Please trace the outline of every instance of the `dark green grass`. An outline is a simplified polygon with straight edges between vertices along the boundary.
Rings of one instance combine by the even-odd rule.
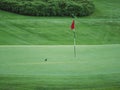
[[[73,46],[1,46],[0,49],[0,90],[58,90],[108,90],[119,90],[120,88],[120,69],[119,71],[120,65],[120,54],[119,56],[120,50],[120,45],[95,45],[91,46],[87,45],[83,45],[81,46],[77,46],[77,57],[78,58],[74,59],[73,50]],[[44,61],[47,57],[48,61],[46,62]]]
[[[119,3],[120,1],[118,0],[103,0],[97,1],[99,0],[94,0],[94,2],[96,6],[96,11],[92,17],[101,18],[106,18],[110,19],[114,18],[115,19],[119,19],[120,15],[119,8]]]
[[[6,12],[2,11],[0,11],[0,44],[3,45],[7,45],[5,44],[12,45],[24,44],[27,45],[35,45],[39,44],[44,45],[68,45],[73,44],[73,33],[74,32],[70,31],[70,25],[72,21],[72,18],[68,17],[36,17],[24,16]],[[77,40],[77,44],[113,44],[120,43],[120,21],[119,17],[120,17],[119,3],[120,1],[118,0],[99,0],[101,1],[95,0],[94,2],[96,6],[96,11],[93,15],[86,17],[80,18],[76,18],[76,22]]]
[[[116,73],[112,74],[108,75],[110,74],[93,75],[85,76],[79,75],[81,76],[57,76],[59,75],[51,76],[45,76],[47,75],[42,76],[42,75],[38,77],[32,76],[27,76],[29,77],[23,76],[1,76],[0,79],[1,79],[0,84],[1,87],[0,88],[2,90],[119,90],[120,88],[120,83],[119,78],[120,80],[120,75],[119,73]],[[114,76],[115,78],[112,77]]]

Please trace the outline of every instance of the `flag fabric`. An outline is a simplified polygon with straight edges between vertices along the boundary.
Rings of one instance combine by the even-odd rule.
[[[71,30],[74,30],[75,28],[75,21],[73,19],[71,26]]]

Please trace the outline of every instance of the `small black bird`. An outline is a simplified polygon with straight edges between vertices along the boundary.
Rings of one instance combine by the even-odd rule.
[[[47,58],[44,60],[47,61]]]

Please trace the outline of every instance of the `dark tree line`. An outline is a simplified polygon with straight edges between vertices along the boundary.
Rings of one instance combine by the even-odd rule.
[[[92,1],[86,0],[0,0],[0,9],[16,13],[25,15],[36,16],[70,16],[74,14],[76,16],[87,16],[93,13],[95,9],[95,7]]]

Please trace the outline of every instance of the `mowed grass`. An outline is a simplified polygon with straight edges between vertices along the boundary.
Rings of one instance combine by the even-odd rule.
[[[73,53],[73,46],[69,45],[62,45],[54,46],[56,45],[51,46],[47,45],[41,46],[0,46],[0,90],[119,90],[120,88],[120,54],[119,56],[120,50],[120,44],[115,44],[117,45],[78,45],[77,48],[77,57],[75,60]],[[44,60],[47,58],[47,61]]]
[[[22,44],[27,45],[72,45],[73,43],[73,33],[74,32],[70,31],[70,27],[72,20],[72,18],[70,17],[36,17],[24,16],[11,13],[3,11],[0,11],[0,45],[7,45],[5,44],[12,45],[18,45]],[[94,0],[94,1],[96,8],[95,12],[93,15],[86,17],[79,17],[75,19],[76,21],[77,41],[77,43],[78,45],[83,44],[113,44],[120,43],[120,17],[120,10],[119,6],[120,0],[103,0],[97,1],[99,0]]]
[[[0,90],[120,90],[120,31],[120,10],[119,6],[120,0],[93,0],[96,6],[96,10],[94,14],[88,17],[76,18],[77,44],[77,59],[74,58],[73,48],[72,43],[73,45],[73,33],[70,29],[70,25],[73,20],[69,17],[36,17],[24,16],[7,12],[0,10],[0,69]],[[83,43],[85,45],[79,45]],[[95,44],[93,45],[87,45],[89,44]],[[12,44],[14,46],[8,46]],[[103,45],[108,44],[110,45]],[[44,60],[47,59],[47,61]]]

